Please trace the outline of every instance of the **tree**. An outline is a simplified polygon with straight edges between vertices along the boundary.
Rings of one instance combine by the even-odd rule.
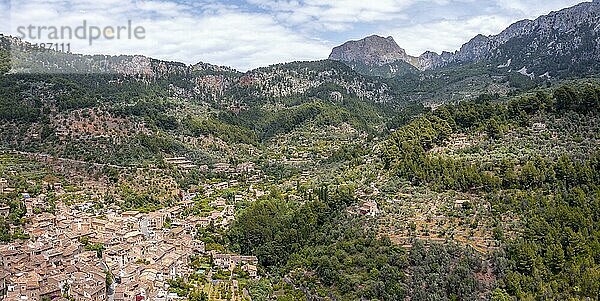
[[[487,136],[493,139],[498,139],[502,137],[504,131],[503,127],[501,123],[498,119],[494,117],[487,122],[486,129]]]
[[[556,100],[556,108],[558,111],[562,111],[566,110],[571,109],[576,105],[577,100],[577,96],[571,87],[565,85],[555,90],[553,95]]]
[[[491,301],[513,301],[513,300],[510,296],[505,290],[500,288],[496,288],[492,293],[491,297]]]
[[[208,301],[209,299],[207,293],[203,291],[195,291],[189,294],[189,301]]]

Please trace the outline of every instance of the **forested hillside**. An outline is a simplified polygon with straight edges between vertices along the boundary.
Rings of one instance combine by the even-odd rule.
[[[52,216],[78,215],[78,221],[93,220],[95,226],[127,220],[129,241],[168,242],[169,248],[157,250],[162,259],[181,255],[177,262],[185,267],[177,276],[157,273],[159,258],[140,258],[130,261],[128,271],[145,270],[144,279],[163,279],[161,290],[191,300],[596,300],[600,294],[600,123],[600,82],[597,77],[569,78],[532,77],[485,61],[421,71],[402,65],[408,71],[390,78],[363,75],[351,67],[332,60],[278,64],[245,72],[203,63],[189,65],[137,56],[90,56],[36,52],[25,42],[25,54],[32,50],[36,59],[10,65],[7,49],[20,42],[0,36],[0,162],[1,194],[0,241],[17,245],[37,242]],[[87,234],[74,245],[81,250],[94,251],[91,257],[120,256],[123,249],[113,248],[122,237],[107,240]],[[55,69],[57,60],[83,72]],[[128,219],[145,218],[139,232]],[[106,270],[106,279],[119,278],[120,272]]]
[[[590,132],[577,128],[577,124],[570,123],[573,135],[578,137],[576,141],[567,140],[575,146],[567,152],[553,152],[547,147],[536,153],[509,157],[505,154],[496,154],[483,147],[472,147],[471,151],[480,155],[476,160],[431,151],[436,147],[445,145],[452,133],[484,133],[492,145],[503,142],[502,136],[532,125],[532,120],[542,115],[545,120],[568,119],[574,115],[597,121],[600,107],[600,85],[586,82],[561,86],[553,90],[541,90],[503,102],[482,98],[478,101],[446,106],[416,119],[392,134],[385,144],[382,156],[385,165],[393,175],[407,180],[416,185],[426,185],[435,190],[449,190],[476,192],[489,201],[495,219],[513,214],[520,220],[521,228],[505,237],[500,229],[497,237],[503,241],[503,247],[495,256],[494,268],[498,278],[497,301],[504,293],[525,300],[544,298],[559,300],[594,298],[598,297],[600,278],[598,260],[600,253],[598,205],[600,157],[598,150],[598,127]],[[564,137],[554,137],[555,143],[564,139]],[[589,149],[585,142],[589,138],[592,142]]]
[[[394,131],[381,145],[379,172],[391,179],[398,178],[415,187],[425,187],[435,192],[457,191],[480,197],[489,207],[489,217],[494,223],[493,238],[501,246],[485,253],[448,241],[427,243],[427,239],[412,240],[410,249],[394,247],[385,233],[377,234],[364,229],[375,229],[379,220],[364,220],[346,212],[360,200],[350,197],[357,193],[347,186],[321,186],[299,203],[274,199],[249,205],[227,234],[234,249],[246,254],[260,254],[261,263],[274,278],[261,284],[263,293],[289,297],[292,290],[301,290],[304,296],[327,299],[428,300],[472,300],[481,298],[495,300],[540,300],[544,298],[559,300],[597,298],[599,291],[598,257],[600,251],[598,206],[600,157],[597,149],[600,87],[596,81],[584,81],[534,91],[503,101],[484,95],[475,101],[443,106],[432,112],[416,115],[412,121]],[[543,144],[527,153],[511,153],[508,144],[535,140],[538,133],[566,148],[555,150]],[[451,149],[452,140],[457,134],[478,137],[479,141],[460,152]],[[551,138],[554,124],[569,127],[568,134]],[[592,120],[590,129],[577,125],[578,117]],[[351,173],[362,167],[354,166],[344,172]],[[529,133],[524,137],[515,138],[516,132]],[[364,153],[358,157],[370,157]]]

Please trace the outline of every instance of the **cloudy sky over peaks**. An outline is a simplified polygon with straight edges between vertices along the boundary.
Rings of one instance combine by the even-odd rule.
[[[244,0],[226,1],[156,0],[150,1],[128,0],[27,0],[19,1],[0,0],[0,32],[20,37],[26,32],[25,40],[35,43],[71,43],[72,52],[91,54],[140,54],[166,60],[179,61],[192,64],[200,61],[229,66],[245,70],[276,63],[300,60],[313,60],[326,58],[332,48],[346,41],[374,34],[393,37],[409,54],[418,55],[427,50],[439,52],[456,50],[476,34],[496,34],[512,23],[525,18],[532,18],[582,2],[581,0],[428,0]],[[144,39],[128,39],[126,34],[119,40],[101,38],[92,42],[82,39],[55,39],[49,37],[50,29],[41,27],[81,27],[85,19],[87,27],[95,26],[101,29],[127,26],[130,19],[132,29],[139,26],[144,28]],[[34,26],[33,35],[18,28]],[[40,29],[43,37],[37,37]]]

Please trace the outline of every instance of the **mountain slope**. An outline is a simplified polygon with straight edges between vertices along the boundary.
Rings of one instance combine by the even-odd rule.
[[[230,68],[203,63],[192,65],[158,60],[142,56],[127,56],[83,55],[41,50],[26,42],[9,37],[0,37],[2,64],[8,73],[0,75],[0,122],[0,139],[5,149],[23,150],[46,153],[65,158],[123,165],[135,165],[158,161],[161,155],[185,154],[191,158],[209,162],[232,156],[243,156],[245,149],[253,149],[266,139],[292,132],[300,128],[323,127],[350,127],[361,132],[380,133],[390,119],[401,120],[401,106],[387,82],[359,74],[340,62],[329,60],[280,64],[261,68],[243,73]]]

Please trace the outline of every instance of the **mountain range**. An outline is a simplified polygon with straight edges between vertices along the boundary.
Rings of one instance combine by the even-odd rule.
[[[324,85],[334,86],[346,93],[377,102],[399,104],[414,101],[432,105],[474,98],[481,94],[497,94],[502,95],[546,81],[563,79],[574,75],[582,76],[600,73],[600,1],[582,3],[535,19],[516,22],[497,35],[477,35],[453,53],[445,52],[439,54],[428,51],[417,57],[407,54],[392,37],[370,36],[357,41],[349,41],[333,49],[328,60],[278,64],[244,72],[237,71],[232,68],[203,63],[193,65],[159,60],[137,55],[108,56],[104,55],[82,55],[45,50],[16,38],[0,35],[0,72],[35,74],[114,74],[136,78],[142,81],[167,80],[172,95],[208,99],[232,105],[248,105],[254,100],[302,95]]]
[[[531,77],[559,77],[574,74],[587,74],[597,72],[600,65],[600,1],[579,3],[580,4],[541,16],[534,20],[524,20],[516,22],[498,34],[487,36],[479,34],[466,43],[458,50],[452,53],[444,51],[440,54],[428,51],[418,56],[411,56],[397,44],[393,37],[383,37],[374,35],[355,41],[349,41],[332,49],[329,59],[343,62],[360,73],[367,75],[391,77],[476,63],[496,64],[497,68],[504,68]],[[98,55],[92,56],[71,55],[55,52],[37,51],[25,42],[15,38],[0,35],[2,40],[1,47],[5,50],[11,48],[13,71],[29,73],[44,72],[71,73],[108,73],[153,75],[191,71],[207,64],[200,63],[189,68],[181,63],[166,62],[140,56],[122,56],[114,57]],[[234,71],[230,68],[225,67],[220,69]],[[43,63],[52,60],[52,64]]]
[[[532,20],[524,20],[514,23],[497,35],[486,36],[481,34],[474,37],[454,53],[446,52],[439,54],[428,51],[417,57],[409,55],[390,37],[385,38],[375,35],[356,41],[350,41],[333,49],[328,59],[342,61],[361,73],[389,76],[395,76],[418,70],[433,70],[455,65],[475,63],[479,62],[496,63],[499,68],[506,68],[531,77],[563,76],[575,73],[584,74],[597,72],[600,65],[600,1],[582,3]]]

